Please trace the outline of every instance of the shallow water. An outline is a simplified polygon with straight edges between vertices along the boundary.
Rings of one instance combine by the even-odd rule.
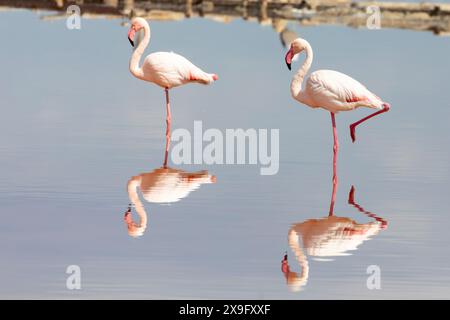
[[[0,121],[0,195],[2,223],[0,227],[0,298],[273,298],[278,299],[341,298],[450,298],[449,214],[450,109],[448,84],[450,47],[449,39],[411,31],[387,30],[356,30],[343,27],[291,27],[314,46],[315,58],[312,70],[332,68],[353,76],[391,104],[392,110],[358,127],[356,144],[351,143],[347,126],[371,111],[365,110],[338,114],[337,121],[341,147],[338,162],[339,184],[336,196],[335,215],[362,225],[377,222],[348,203],[350,187],[355,185],[355,202],[387,222],[387,229],[380,228],[367,239],[344,240],[328,236],[332,243],[352,241],[357,250],[344,250],[347,255],[315,258],[313,248],[303,248],[309,268],[307,279],[295,292],[287,284],[281,265],[286,250],[291,272],[302,272],[287,239],[292,226],[328,216],[332,186],[332,135],[329,115],[321,110],[311,110],[290,99],[289,84],[293,73],[286,69],[278,36],[271,28],[239,20],[224,24],[198,19],[175,22],[152,22],[152,42],[147,52],[165,50],[179,52],[204,69],[219,74],[219,81],[208,87],[191,85],[171,90],[173,127],[192,130],[194,120],[202,120],[204,128],[280,128],[280,168],[277,175],[261,177],[258,165],[168,165],[187,174],[204,170],[216,177],[191,189],[192,177],[178,201],[162,204],[148,202],[140,195],[149,221],[142,237],[130,238],[123,218],[130,202],[126,188],[131,178],[161,168],[164,156],[165,112],[163,90],[133,78],[127,69],[131,50],[126,39],[126,29],[116,20],[84,20],[81,31],[67,31],[65,21],[43,22],[31,11],[1,12],[0,25],[5,44],[0,51],[1,70],[0,79],[2,114]],[[68,265],[79,265],[82,271],[82,290],[66,290],[66,269]],[[369,290],[366,285],[369,265],[381,267],[381,290]],[[351,225],[344,236],[352,239]],[[11,24],[16,26],[15,33],[9,32]],[[136,208],[130,208],[136,221]]]

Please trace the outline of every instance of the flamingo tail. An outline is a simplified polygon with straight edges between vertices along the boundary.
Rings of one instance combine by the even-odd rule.
[[[189,80],[195,82],[197,82],[206,85],[210,84],[218,79],[218,76],[215,74],[211,74],[203,72],[204,71],[201,71],[197,72],[191,72],[189,76]]]

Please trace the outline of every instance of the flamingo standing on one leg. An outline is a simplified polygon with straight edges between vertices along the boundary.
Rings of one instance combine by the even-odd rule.
[[[339,217],[334,214],[334,202],[336,197],[337,187],[337,183],[333,180],[333,188],[329,213],[327,217],[319,219],[309,219],[303,222],[292,225],[288,233],[288,242],[301,268],[301,273],[294,272],[290,269],[287,252],[285,254],[281,263],[281,269],[291,290],[298,291],[307,283],[309,275],[309,265],[307,256],[319,258],[329,258],[329,257],[346,255],[351,251],[357,249],[360,244],[370,239],[382,230],[386,229],[388,223],[386,220],[374,213],[366,210],[357,203],[354,198],[355,189],[352,185],[348,198],[348,203],[356,208],[357,210],[375,220],[371,222],[361,224],[347,217]]]
[[[134,48],[134,38],[137,31],[144,29],[144,37],[131,56],[129,67],[130,72],[137,78],[146,81],[154,83],[165,89],[167,118],[166,119],[166,153],[170,145],[170,137],[171,117],[169,95],[169,89],[185,84],[195,82],[203,84],[210,84],[219,78],[216,74],[210,74],[203,71],[185,58],[172,52],[156,52],[151,54],[146,57],[141,67],[139,67],[139,63],[145,49],[149,45],[151,35],[150,28],[146,20],[138,17],[132,19],[130,28],[128,32],[128,39]]]
[[[338,149],[339,147],[335,119],[335,114],[340,111],[346,111],[353,110],[359,107],[367,107],[379,110],[372,114],[350,125],[350,132],[353,143],[355,140],[355,129],[358,125],[379,114],[389,111],[390,107],[388,103],[384,102],[360,83],[352,78],[340,72],[329,70],[319,70],[312,73],[307,79],[303,91],[302,86],[304,78],[311,66],[313,59],[313,53],[312,48],[306,40],[298,38],[291,43],[290,48],[285,57],[286,65],[291,71],[291,63],[295,55],[300,53],[306,50],[306,59],[302,66],[294,77],[291,83],[291,93],[294,99],[313,108],[321,107],[331,112],[334,141],[333,174],[333,180],[337,182],[336,166]]]
[[[131,178],[127,183],[127,187],[130,203],[124,217],[125,222],[130,236],[135,237],[142,236],[146,230],[148,220],[146,210],[139,197],[138,189],[146,201],[154,203],[174,203],[188,196],[193,191],[200,187],[203,184],[216,182],[216,176],[208,174],[206,170],[195,172],[188,172],[181,170],[167,167],[167,163],[168,151],[166,151],[163,167],[155,169],[147,173],[142,173]],[[136,212],[140,219],[140,222],[134,222],[132,215],[132,206],[134,206]]]

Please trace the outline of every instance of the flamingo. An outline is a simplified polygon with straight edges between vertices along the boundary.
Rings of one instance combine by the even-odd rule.
[[[285,61],[289,70],[291,70],[291,63],[295,56],[304,51],[306,52],[306,59],[292,80],[290,89],[294,99],[312,108],[322,108],[329,111],[331,115],[334,141],[333,152],[333,180],[337,179],[336,167],[338,150],[339,146],[335,118],[335,114],[341,111],[349,111],[361,107],[365,107],[379,110],[350,125],[350,134],[353,143],[356,139],[355,130],[357,126],[375,116],[390,110],[390,105],[382,100],[359,82],[352,78],[340,72],[329,70],[319,70],[312,73],[305,81],[304,89],[302,91],[302,83],[311,66],[313,59],[313,51],[311,46],[305,39],[298,38],[292,42],[288,51],[285,57]]]
[[[166,149],[164,163],[162,167],[155,169],[150,172],[144,173],[131,177],[127,183],[127,187],[130,203],[127,210],[124,215],[124,220],[128,230],[128,234],[133,237],[138,237],[143,235],[147,227],[147,214],[138,194],[139,189],[145,201],[152,203],[168,204],[177,202],[186,197],[193,191],[197,189],[203,184],[211,184],[216,183],[216,175],[211,175],[205,170],[194,172],[187,172],[183,170],[167,167],[167,155],[168,151]],[[131,207],[133,206],[140,220],[138,224],[133,220]]]
[[[134,38],[136,33],[142,29],[144,30],[144,37],[132,54],[129,65],[129,69],[132,75],[141,80],[154,83],[165,89],[166,103],[166,152],[170,145],[170,136],[171,118],[169,94],[169,89],[189,83],[198,83],[207,85],[217,80],[218,76],[215,74],[206,73],[182,56],[171,52],[156,52],[149,55],[144,59],[141,68],[139,65],[143,53],[150,41],[150,37],[151,33],[149,25],[145,19],[138,17],[134,17],[131,22],[131,26],[128,32],[128,38],[131,44],[134,48]]]
[[[317,259],[326,259],[332,257],[349,255],[351,251],[355,251],[364,242],[371,239],[381,231],[386,229],[388,222],[374,213],[367,211],[356,202],[354,196],[355,190],[354,186],[351,187],[348,198],[348,204],[353,206],[360,212],[375,220],[370,222],[361,224],[347,217],[339,217],[334,215],[333,208],[337,185],[333,182],[333,189],[332,202],[328,216],[320,219],[310,219],[303,222],[292,225],[288,233],[288,243],[293,252],[298,263],[301,269],[300,273],[291,271],[288,261],[288,256],[286,252],[281,263],[281,269],[286,279],[289,288],[293,291],[299,291],[307,282],[309,275],[309,265],[307,256],[314,257]]]
[[[147,215],[144,207],[138,195],[138,190],[140,190],[143,197],[147,202],[154,203],[165,204],[174,203],[186,197],[193,191],[197,189],[203,184],[216,183],[216,177],[210,174],[205,170],[197,172],[187,172],[182,170],[166,167],[161,167],[149,172],[140,174],[129,179],[127,186],[130,202],[131,202],[124,216],[124,219],[127,226],[129,235],[133,237],[142,236],[147,228]],[[133,205],[140,220],[139,223],[134,222],[131,213]]]

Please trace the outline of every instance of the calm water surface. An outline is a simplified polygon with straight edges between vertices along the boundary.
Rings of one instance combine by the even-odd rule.
[[[124,29],[117,20],[84,20],[80,31],[67,31],[65,21],[43,22],[32,12],[1,12],[0,28],[5,44],[0,51],[0,84],[2,116],[0,120],[0,195],[2,223],[0,227],[0,298],[247,298],[304,299],[315,298],[450,298],[450,211],[450,142],[449,39],[423,33],[394,30],[369,31],[337,27],[291,28],[310,41],[316,54],[312,70],[327,68],[343,71],[359,80],[391,104],[393,109],[358,128],[356,144],[350,142],[348,125],[371,111],[361,110],[336,116],[341,145],[338,167],[339,181],[333,218],[327,218],[332,190],[332,136],[329,113],[304,107],[290,98],[289,86],[292,75],[284,65],[284,50],[272,28],[237,20],[227,24],[197,19],[174,22],[151,22],[152,40],[148,52],[163,50],[179,52],[204,69],[219,74],[220,80],[210,87],[190,85],[171,91],[173,128],[193,129],[193,120],[202,120],[204,128],[280,128],[280,170],[276,176],[261,176],[257,165],[184,165],[161,169],[164,156],[165,114],[163,90],[133,78],[127,69],[131,50]],[[65,269],[74,263],[82,269],[82,290],[67,291]],[[381,269],[381,290],[367,290],[367,267],[375,264]],[[369,213],[363,213],[347,201],[351,185],[355,187],[354,202]],[[137,210],[147,214],[146,228],[139,229]],[[281,264],[287,251],[289,272]],[[132,201],[131,215],[124,215]],[[133,232],[143,235],[134,239]]]

